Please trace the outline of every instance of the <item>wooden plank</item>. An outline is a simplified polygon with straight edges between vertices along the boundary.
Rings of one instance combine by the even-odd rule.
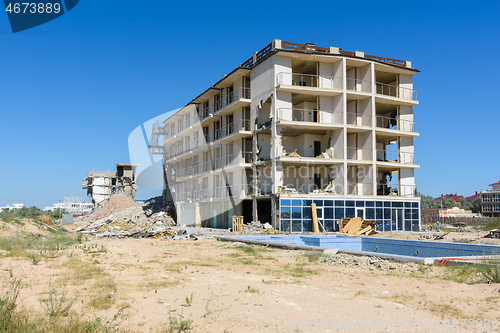
[[[319,233],[318,219],[317,216],[316,204],[314,203],[311,204],[312,215],[313,229],[313,233]]]
[[[362,222],[363,220],[359,217],[355,217],[357,218],[352,218],[343,229],[344,231],[344,233],[354,233],[358,232],[361,228]]]
[[[360,235],[368,232],[371,230],[372,230],[372,226],[368,226],[368,227],[362,229],[355,233],[356,235]]]
[[[319,225],[320,225],[323,230],[323,232],[327,233],[326,232],[326,230],[323,225],[322,222],[318,220]]]

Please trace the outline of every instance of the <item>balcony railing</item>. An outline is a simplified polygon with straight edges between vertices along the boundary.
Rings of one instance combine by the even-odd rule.
[[[401,87],[394,85],[376,82],[376,93],[379,94],[390,96],[407,100],[417,100],[417,91],[412,89]]]
[[[240,99],[250,99],[251,97],[251,92],[250,88],[245,88],[241,87],[240,89],[234,90],[228,94],[227,93],[225,106],[231,104]]]
[[[247,196],[252,194],[252,188],[250,184],[234,184],[232,185],[220,186],[210,189],[202,189],[178,191],[172,193],[176,201],[197,200],[221,199],[225,198]]]
[[[368,182],[364,183],[352,182],[347,182],[347,194],[350,195],[373,195],[373,184]]]
[[[406,164],[418,164],[418,154],[414,153],[383,150],[376,149],[377,162],[378,161],[395,163]]]
[[[314,87],[328,89],[342,89],[343,82],[341,77],[329,76],[324,76],[307,74],[293,73],[286,73],[282,72],[277,74],[277,85],[288,85],[297,86]]]
[[[216,130],[215,133],[215,141],[232,134],[243,130],[244,131],[250,131],[250,122],[251,121],[242,119],[243,120],[236,121],[229,124]]]
[[[302,122],[326,123],[333,124],[343,124],[343,113],[340,111],[327,111],[308,109],[284,108],[280,108],[278,111],[278,120]]]
[[[349,125],[362,126],[371,126],[372,124],[372,118],[371,114],[369,115],[362,114],[350,112],[347,112],[347,124]]]
[[[211,115],[213,114],[213,106],[210,106],[210,105],[200,110],[199,117],[200,121],[202,121],[207,118]]]
[[[347,147],[347,159],[351,160],[366,161],[372,161],[373,159],[373,150],[370,148],[365,148]]]
[[[389,117],[377,116],[376,126],[379,128],[383,128],[408,132],[417,132],[418,130],[417,126],[417,122],[401,119]]]
[[[215,107],[215,113],[216,113],[221,110],[227,106],[232,104],[240,100],[241,99],[250,99],[251,97],[251,89],[249,88],[240,87],[239,89],[234,90],[225,96],[225,98],[222,98],[215,102],[214,109]]]
[[[367,80],[363,80],[351,78],[347,78],[346,81],[346,89],[361,92],[368,92],[368,93],[372,91],[372,81]]]
[[[393,184],[389,184],[377,183],[377,195],[383,195],[388,196],[386,195],[395,196],[415,196],[418,191],[418,186],[416,185],[407,185]]]
[[[252,152],[243,152],[244,156],[244,163],[252,163]]]
[[[251,187],[249,184],[239,184],[229,185],[221,187],[216,187],[215,190],[215,198],[220,198],[237,197],[250,195],[252,194]]]
[[[241,163],[251,163],[252,152],[242,152],[242,154],[238,153],[235,153],[221,157],[216,158],[213,163],[209,161],[205,162],[201,164],[196,164],[187,168],[182,169],[176,172],[176,177],[180,178],[192,175],[195,175],[222,168],[224,167]]]

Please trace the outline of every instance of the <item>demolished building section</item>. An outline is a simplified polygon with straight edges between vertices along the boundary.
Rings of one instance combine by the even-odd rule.
[[[417,72],[408,61],[367,55],[362,52],[347,52],[335,47],[325,48],[274,40],[163,122],[154,126],[153,152],[164,156],[165,188],[175,202],[179,224],[195,223],[211,227],[231,228],[233,215],[243,216],[246,224],[252,221],[268,222],[277,230],[292,232],[311,231],[311,202],[316,204],[318,218],[327,231],[338,231],[340,219],[358,217],[379,222],[374,227],[377,231],[420,230],[420,201],[414,179],[414,170],[419,167],[413,139],[419,135],[413,117],[413,107],[418,105],[412,77]]]
[[[87,195],[90,195],[94,204],[102,202],[114,194],[122,194],[135,199],[135,193],[137,189],[136,184],[136,169],[137,165],[131,164],[116,164],[116,171],[92,171],[88,173],[87,177],[82,184],[82,188],[87,190]]]

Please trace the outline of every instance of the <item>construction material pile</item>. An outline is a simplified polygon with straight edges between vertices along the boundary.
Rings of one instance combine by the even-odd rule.
[[[107,217],[115,213],[120,212],[131,207],[139,206],[134,199],[124,195],[113,195],[108,198],[100,203],[96,203],[94,208],[92,212],[85,217],[86,220],[92,221],[96,221]]]
[[[259,221],[256,222],[252,221],[251,223],[245,224],[244,223],[242,233],[263,233],[267,231],[273,230],[272,226],[268,223],[262,223]]]
[[[175,217],[173,203],[164,207],[161,197],[152,198],[141,205],[135,204],[129,204],[129,207],[121,210],[117,207],[122,207],[123,199],[128,197],[116,195],[118,196],[111,196],[108,200],[89,216],[88,220],[90,223],[83,227],[76,229],[77,232],[93,235],[99,237],[125,238],[123,237],[144,238],[150,237],[157,238],[173,237],[177,233],[169,228],[176,225],[174,218]],[[100,217],[110,212],[115,212],[97,220],[95,216]]]
[[[354,218],[344,218],[339,221],[339,233],[345,233],[359,235],[369,235],[378,234],[375,230],[375,225],[380,222],[361,219],[362,218],[358,217]]]

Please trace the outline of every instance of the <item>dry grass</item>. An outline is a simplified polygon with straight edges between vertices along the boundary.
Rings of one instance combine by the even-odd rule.
[[[88,261],[83,258],[69,258],[66,262],[62,264],[62,267],[69,269],[71,272],[68,276],[69,279],[73,280],[74,283],[80,283],[84,281],[97,278],[102,277],[107,275],[101,267],[99,267],[97,263]]]

